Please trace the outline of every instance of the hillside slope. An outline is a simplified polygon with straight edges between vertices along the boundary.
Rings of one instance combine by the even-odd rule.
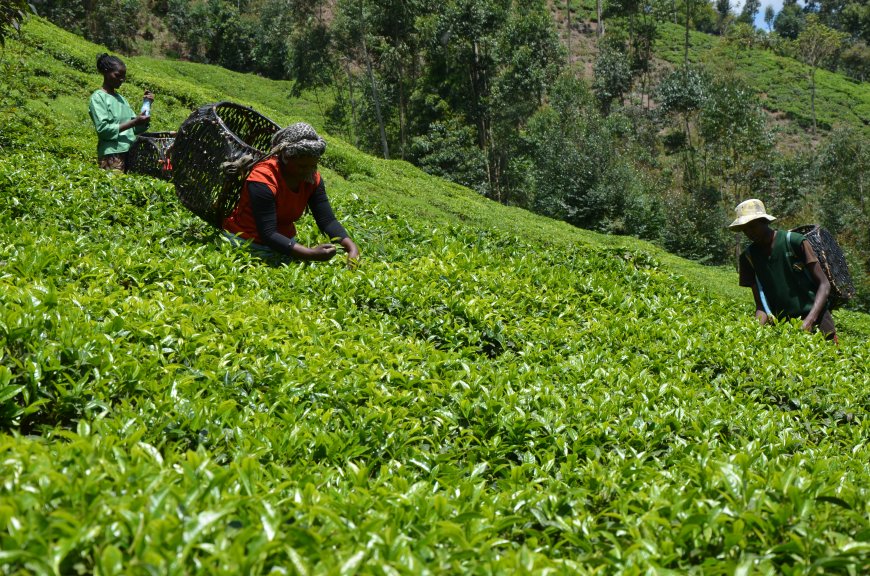
[[[743,80],[760,98],[764,107],[778,123],[780,144],[787,142],[792,146],[796,137],[811,139],[812,112],[810,102],[809,67],[800,61],[775,54],[772,50],[693,30],[690,34],[689,61],[695,65],[700,64],[725,77],[735,76]],[[820,69],[816,75],[816,112],[818,127],[822,130],[847,127],[858,129],[870,136],[870,83],[855,81],[843,75]],[[571,61],[590,79],[597,52],[596,43],[595,0],[573,0],[572,5]],[[657,22],[657,35],[653,48],[655,70],[682,66],[684,58],[685,28],[668,22]],[[564,3],[551,3],[551,13],[559,29],[563,44],[568,44],[567,19]]]
[[[789,324],[761,330],[749,316],[750,304],[731,271],[703,268],[631,239],[602,236],[488,201],[467,190],[428,176],[406,163],[374,160],[331,135],[322,170],[336,212],[362,248],[363,264],[351,273],[339,262],[273,267],[224,242],[218,234],[178,205],[171,185],[142,176],[107,174],[93,167],[94,140],[84,102],[100,80],[90,67],[100,49],[34,19],[2,55],[5,72],[0,140],[0,568],[3,573],[206,574],[227,573],[371,574],[702,571],[859,572],[870,565],[870,359],[867,315],[838,312],[844,343],[838,348]],[[146,85],[158,93],[153,130],[172,129],[198,104],[226,98],[252,105],[281,124],[302,118],[319,125],[315,103],[287,99],[287,85],[202,66],[129,58],[129,84],[121,90],[132,100]],[[311,219],[299,223],[302,242],[318,242]]]

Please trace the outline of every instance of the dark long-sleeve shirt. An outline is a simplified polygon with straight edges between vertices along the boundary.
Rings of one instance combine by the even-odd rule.
[[[292,250],[292,245],[296,242],[295,238],[289,238],[278,231],[277,224],[276,197],[266,184],[259,182],[248,182],[248,190],[250,197],[251,207],[259,237],[272,249],[281,253],[290,254]],[[308,208],[313,216],[319,229],[331,239],[336,238],[342,239],[348,237],[347,232],[336,218],[327,197],[323,180],[321,180],[308,202]]]

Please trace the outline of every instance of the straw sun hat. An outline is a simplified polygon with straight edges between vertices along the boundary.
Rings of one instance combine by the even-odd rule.
[[[735,211],[737,217],[729,226],[730,229],[735,230],[749,222],[760,218],[764,218],[770,221],[776,220],[776,218],[766,213],[764,204],[759,199],[751,199],[743,202],[736,206]]]

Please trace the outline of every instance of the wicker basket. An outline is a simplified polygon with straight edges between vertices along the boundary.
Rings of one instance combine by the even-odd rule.
[[[817,225],[807,225],[794,228],[793,231],[804,235],[818,258],[821,267],[831,284],[831,290],[828,301],[831,308],[840,307],[854,297],[855,289],[847,265],[845,258],[837,242],[831,233]]]
[[[178,198],[192,212],[213,226],[221,228],[224,220],[233,210],[237,204],[246,175],[228,175],[220,168],[224,162],[235,161],[247,153],[259,158],[265,157],[271,145],[272,135],[281,128],[269,119],[250,108],[229,102],[220,102],[203,106],[190,115],[179,128],[171,153],[173,180]]]
[[[127,162],[127,172],[147,175],[168,180],[172,178],[172,168],[169,159],[169,153],[175,138],[175,132],[155,132],[140,134],[129,150]]]

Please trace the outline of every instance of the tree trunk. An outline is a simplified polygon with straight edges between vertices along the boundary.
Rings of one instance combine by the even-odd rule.
[[[389,159],[389,150],[381,110],[380,101],[373,73],[370,56],[368,52],[365,38],[366,34],[364,22],[364,16],[361,3],[360,15],[362,26],[361,39],[361,43],[366,64],[367,72],[371,86],[375,108],[376,118],[378,123],[384,159]]]
[[[404,68],[400,60],[399,69],[398,87],[399,89],[399,110],[400,144],[400,155],[401,159],[405,159],[405,152],[407,144],[406,113],[407,104],[405,100],[405,95],[404,86],[405,80]]]
[[[605,31],[603,17],[602,0],[596,0],[596,6],[598,27],[597,32],[598,37],[603,36]]]
[[[811,88],[811,107],[813,126],[812,133],[814,137],[816,134],[816,122],[815,99],[815,83],[814,79],[815,73],[815,67],[812,67],[810,76]]]
[[[567,62],[569,66],[571,63],[571,19],[570,0],[566,0],[565,7],[566,11],[567,29]]]
[[[349,98],[351,106],[352,118],[352,135],[354,146],[358,148],[359,144],[357,134],[357,129],[358,125],[354,95],[353,90],[353,80],[348,59],[345,59],[346,72],[348,79],[348,84]]]
[[[480,64],[479,45],[475,39],[472,43],[472,60],[469,72],[473,101],[473,108],[478,131],[479,144],[482,150],[487,150],[488,133],[486,120],[480,105],[484,91],[482,76],[480,69]]]
[[[690,40],[689,28],[690,24],[691,10],[692,0],[686,0],[686,11],[685,34],[684,59],[684,66],[688,68],[688,55]]]

